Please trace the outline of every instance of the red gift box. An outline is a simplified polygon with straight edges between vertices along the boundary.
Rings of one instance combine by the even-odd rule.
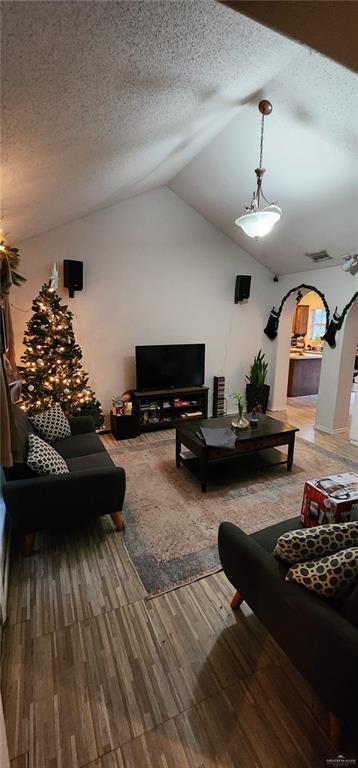
[[[306,528],[321,524],[326,524],[358,520],[358,475],[350,473],[344,473],[305,482],[300,518],[302,523]]]

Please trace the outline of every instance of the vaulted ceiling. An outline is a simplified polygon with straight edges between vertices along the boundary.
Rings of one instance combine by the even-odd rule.
[[[314,266],[304,253],[325,248],[333,257],[332,264],[340,263],[340,254],[358,251],[357,205],[358,201],[357,130],[358,94],[357,77],[352,71],[232,10],[211,0],[138,0],[24,3],[16,0],[2,3],[2,193],[5,228],[17,242],[164,183],[274,272],[292,272]],[[233,223],[254,190],[254,170],[258,160],[260,118],[256,104],[263,96],[273,101],[274,111],[266,121],[264,155],[266,196],[279,201],[285,215],[274,231],[260,242],[249,240]]]

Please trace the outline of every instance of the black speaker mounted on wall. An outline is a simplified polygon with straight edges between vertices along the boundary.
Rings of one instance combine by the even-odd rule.
[[[236,304],[241,301],[249,298],[250,294],[251,279],[251,275],[239,275],[236,277],[235,292],[235,302]]]
[[[72,298],[74,297],[74,292],[79,291],[83,289],[83,262],[74,260],[64,260],[63,264],[64,276],[64,285],[69,291],[69,297]]]

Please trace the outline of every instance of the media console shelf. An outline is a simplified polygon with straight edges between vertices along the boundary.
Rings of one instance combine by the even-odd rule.
[[[208,412],[208,386],[196,386],[192,387],[181,388],[142,390],[133,390],[133,404],[138,426],[138,434],[142,432],[173,427],[178,423],[188,419],[207,418]]]

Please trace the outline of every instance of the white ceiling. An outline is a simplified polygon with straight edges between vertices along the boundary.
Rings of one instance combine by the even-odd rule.
[[[303,252],[325,248],[334,256],[357,249],[357,110],[358,98],[357,77],[350,71],[211,0],[147,0],[110,2],[16,2],[2,2],[2,125],[3,215],[13,243],[165,183],[274,272],[292,272],[312,266]],[[258,243],[247,238],[232,223],[252,194],[258,157],[260,116],[255,105],[264,95],[273,101],[274,112],[266,122],[264,155],[266,196],[278,198],[285,215],[272,234]]]

